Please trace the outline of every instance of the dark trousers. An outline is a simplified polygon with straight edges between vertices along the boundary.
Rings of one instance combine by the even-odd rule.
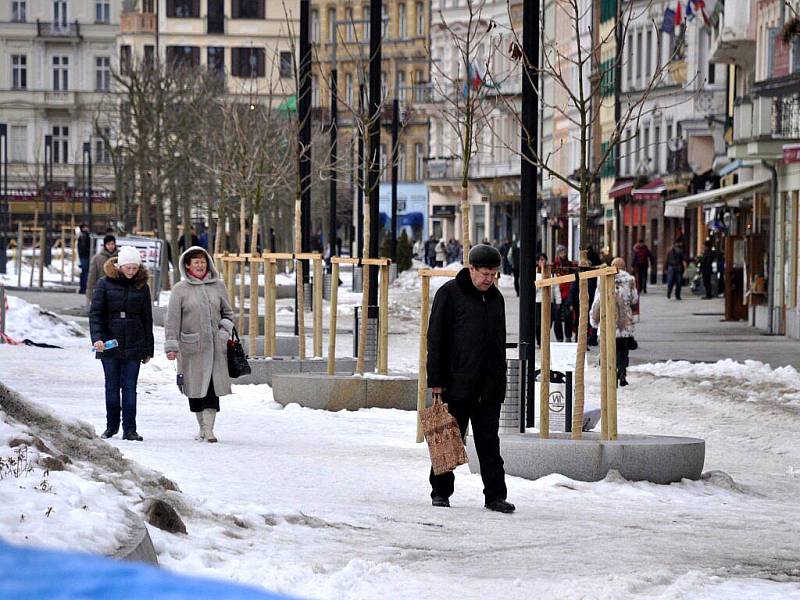
[[[512,270],[514,285],[514,287],[517,297],[519,297],[519,270],[520,269],[516,268]]]
[[[213,377],[209,383],[205,397],[199,398],[189,398],[190,412],[201,412],[205,409],[213,409],[219,412],[220,408],[219,397],[216,395],[213,381]]]
[[[79,286],[79,294],[85,294],[87,290],[86,290],[90,265],[90,258],[80,258],[79,261],[81,270]]]
[[[136,431],[136,417],[137,383],[140,366],[140,360],[126,360],[115,358],[101,358],[105,376],[105,387],[107,430],[118,431],[120,424],[120,412],[122,416],[123,433]]]
[[[449,412],[458,422],[462,437],[466,435],[467,426],[470,420],[483,481],[485,499],[487,503],[497,499],[506,499],[507,493],[505,482],[504,462],[500,454],[498,430],[501,405],[499,402],[476,399],[464,401],[448,400],[445,393],[444,400],[447,404]],[[431,497],[438,497],[448,498],[453,494],[455,477],[452,471],[436,476],[431,468],[429,479],[432,488]]]
[[[705,297],[709,299],[713,297],[712,286],[712,275],[711,271],[703,271],[702,274],[703,283],[704,287]]]
[[[668,287],[667,292],[667,297],[670,298],[674,287],[676,299],[681,300],[681,290],[683,283],[682,279],[683,272],[680,267],[668,267],[667,284]]]
[[[563,301],[561,305],[554,305],[553,320],[554,331],[557,342],[567,341],[571,341],[573,332],[573,323],[571,307]]]
[[[637,291],[640,293],[647,293],[648,273],[648,265],[642,266],[636,266],[637,280]]]
[[[627,378],[627,369],[629,365],[629,338],[616,338],[616,356],[617,378],[618,381],[623,378]]]

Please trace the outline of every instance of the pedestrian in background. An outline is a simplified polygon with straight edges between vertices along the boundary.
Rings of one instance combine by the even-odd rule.
[[[633,313],[633,306],[639,302],[639,298],[634,277],[625,270],[625,262],[622,258],[618,257],[612,260],[611,266],[617,267],[618,271],[615,277],[615,288],[614,293],[617,315],[615,332],[616,346],[617,382],[619,386],[627,386],[627,369],[629,365],[629,351],[638,348],[634,337],[635,327]],[[591,308],[590,315],[591,325],[596,328],[600,326],[600,294],[597,294]]]
[[[638,293],[647,293],[647,281],[649,268],[654,259],[649,248],[641,238],[634,246],[633,251],[633,264],[636,280]]]
[[[704,244],[704,250],[702,255],[699,260],[699,269],[701,273],[704,289],[704,299],[712,299],[715,295],[713,289],[712,277],[713,275],[713,267],[715,258],[711,243],[708,239]]]
[[[103,276],[105,263],[111,258],[117,255],[116,237],[112,234],[108,234],[104,236],[103,247],[91,260],[90,265],[86,291],[89,304],[93,301],[94,289],[99,279]]]
[[[555,333],[558,342],[566,341],[571,343],[573,334],[573,320],[571,310],[569,305],[566,301],[569,295],[570,283],[559,284],[560,290],[560,299],[565,300],[559,302],[554,321]],[[555,276],[573,273],[574,265],[567,257],[567,250],[565,246],[559,245],[556,250],[556,257],[553,264],[553,275]]]
[[[80,228],[80,232],[77,244],[78,257],[81,270],[79,286],[79,294],[87,294],[87,285],[90,267],[91,251],[91,236],[87,223],[81,223]]]
[[[670,299],[674,288],[676,300],[681,300],[681,291],[683,284],[683,274],[686,267],[686,261],[683,249],[683,245],[681,241],[676,241],[667,255],[666,260],[667,284],[667,298]]]
[[[177,360],[177,369],[183,380],[181,392],[188,397],[190,410],[195,414],[199,427],[196,439],[213,443],[218,441],[213,430],[217,413],[220,409],[219,397],[231,394],[231,384],[227,364],[227,343],[234,326],[234,314],[228,302],[228,293],[226,287],[219,277],[210,254],[200,247],[191,247],[182,254],[179,263],[182,280],[174,286],[170,296],[165,325],[165,340],[164,349],[169,360]]]
[[[122,246],[117,257],[109,258],[104,265],[104,275],[96,285],[90,311],[90,331],[97,358],[101,360],[105,377],[106,428],[101,437],[107,439],[114,436],[119,431],[121,415],[124,440],[143,441],[136,427],[137,399],[137,384],[140,364],[147,363],[154,354],[154,347],[151,294],[148,284],[149,272],[141,264],[140,251],[130,246]],[[105,342],[116,340],[117,347],[105,349]]]
[[[435,267],[443,267],[447,260],[447,245],[442,237],[438,242],[435,247]]]
[[[462,269],[454,279],[444,284],[436,293],[431,310],[428,333],[427,384],[434,395],[440,395],[459,425],[462,437],[466,435],[467,427],[471,421],[484,489],[485,509],[508,514],[516,509],[514,505],[506,501],[507,492],[503,459],[500,454],[498,430],[500,411],[505,396],[506,378],[505,344],[506,340],[505,306],[503,296],[494,284],[501,264],[501,256],[498,250],[489,245],[478,244],[469,251],[469,266]],[[455,478],[452,472],[435,475],[431,467],[430,476],[432,506],[450,507],[449,497],[453,494]]]

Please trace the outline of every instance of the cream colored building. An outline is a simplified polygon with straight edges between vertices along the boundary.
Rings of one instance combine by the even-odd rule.
[[[117,42],[120,64],[136,60],[149,60],[157,54],[168,65],[176,63],[207,67],[217,71],[224,79],[227,93],[235,97],[268,97],[278,104],[294,94],[294,74],[293,61],[297,51],[292,46],[292,39],[299,40],[299,2],[283,2],[263,0],[126,0]]]
[[[3,0],[0,4],[0,122],[8,126],[9,169],[12,221],[28,219],[33,209],[33,201],[44,187],[45,138],[50,135],[52,141],[54,209],[57,219],[74,211],[80,219],[85,158],[84,145],[88,145],[94,165],[92,187],[96,201],[109,197],[114,187],[114,178],[104,146],[94,129],[94,121],[101,98],[111,86],[111,71],[116,65],[115,37],[119,27],[119,3],[109,0]],[[95,210],[97,216],[105,211]]]

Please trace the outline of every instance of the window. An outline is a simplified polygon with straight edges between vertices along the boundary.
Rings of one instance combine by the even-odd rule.
[[[207,66],[209,71],[221,77],[224,77],[225,71],[225,51],[224,47],[207,47]]]
[[[27,157],[27,125],[12,125],[10,128],[10,141],[9,158],[11,162],[25,162]]]
[[[363,26],[362,39],[367,40],[369,39],[371,12],[369,6],[365,6],[362,13],[363,15],[362,20],[364,21]]]
[[[232,18],[251,19],[265,19],[265,0],[232,0]]]
[[[625,141],[625,171],[626,175],[631,175],[631,166],[632,144],[630,137],[631,133],[630,129],[626,130],[624,135]]]
[[[661,173],[661,131],[660,126],[654,126],[654,136],[653,159],[653,173],[657,174]]]
[[[424,180],[424,168],[425,164],[424,147],[422,143],[416,143],[414,148],[415,156],[415,180],[420,181]]]
[[[155,0],[143,0],[142,5],[142,9],[144,13],[153,14],[155,13],[154,4]]]
[[[381,71],[381,96],[382,100],[386,99],[388,92],[388,73],[385,71]]]
[[[644,163],[649,169],[651,165],[650,160],[650,128],[645,126],[644,130],[643,153],[643,159]]]
[[[53,5],[53,28],[65,30],[68,28],[68,23],[67,4],[66,0],[54,0]]]
[[[53,126],[52,131],[52,142],[53,162],[59,164],[66,164],[69,160],[69,128],[65,126]]]
[[[337,17],[335,8],[329,8],[327,12],[328,16],[328,41],[331,43],[335,43],[336,39],[336,19]]]
[[[353,76],[351,73],[347,73],[345,77],[345,101],[348,107],[354,107],[353,102],[353,94],[354,90],[353,85]]]
[[[320,97],[319,84],[317,75],[311,75],[311,106],[315,108],[320,106]]]
[[[200,51],[199,47],[189,46],[167,46],[166,51],[167,64],[173,69],[182,68],[190,68],[197,67],[200,62]]]
[[[154,64],[154,57],[155,59],[154,50],[154,46],[149,44],[144,46],[144,61],[146,65],[152,67]]]
[[[407,39],[407,23],[406,6],[403,2],[398,5],[398,38],[402,40]]]
[[[291,52],[287,51],[280,51],[280,76],[286,78],[293,76],[293,56]]]
[[[652,30],[648,29],[646,35],[645,62],[646,60],[644,72],[646,78],[649,78],[651,74],[652,64],[652,58],[653,34]]]
[[[96,57],[96,91],[110,91],[111,70],[109,57]]]
[[[232,48],[232,76],[245,78],[252,77],[265,77],[265,48]]]
[[[122,45],[120,48],[120,67],[123,71],[131,68],[131,45]],[[147,56],[147,47],[145,47],[145,56]],[[150,48],[154,48],[151,45]]]
[[[311,12],[311,43],[320,43],[320,29],[319,10],[314,8]]]
[[[388,9],[386,4],[382,4],[381,12],[382,24],[382,32],[381,34],[383,38],[387,38],[389,29],[389,14]]]
[[[396,83],[395,96],[402,102],[404,102],[406,98],[406,75],[404,71],[398,70],[396,74]]]
[[[628,88],[630,88],[632,84],[633,75],[634,55],[634,50],[633,43],[634,39],[632,34],[629,34],[627,40],[628,50],[627,73],[627,78]]]
[[[380,171],[384,174],[386,169],[388,160],[387,153],[387,148],[386,144],[380,144],[380,150],[379,148],[380,153],[379,160]]]
[[[110,0],[96,0],[95,5],[95,23],[110,23]]]
[[[12,55],[12,81],[13,89],[22,90],[27,88],[27,57],[24,55]]]
[[[638,31],[636,38],[637,45],[636,76],[636,80],[638,84],[640,84],[642,75],[642,69],[644,58],[642,51],[642,32]]]
[[[349,41],[354,41],[355,37],[355,29],[354,22],[353,11],[351,7],[347,7],[345,10],[345,18],[346,40]]]
[[[398,144],[397,153],[398,176],[397,179],[398,181],[402,181],[406,180],[406,150],[404,144]]]
[[[69,58],[66,56],[55,56],[52,58],[53,76],[53,91],[69,91]]]
[[[98,131],[99,137],[95,139],[95,149],[94,162],[97,164],[110,164],[111,160],[110,152],[106,140],[110,140],[110,128],[103,128]]]
[[[26,22],[26,0],[12,0],[12,22]]]
[[[416,5],[416,33],[415,31],[417,37],[423,37],[425,29],[425,17],[424,6],[422,2],[417,2]]]
[[[713,63],[708,63],[708,84],[715,84],[715,64]]]
[[[167,0],[167,17],[178,18],[199,18],[200,14],[200,0]]]

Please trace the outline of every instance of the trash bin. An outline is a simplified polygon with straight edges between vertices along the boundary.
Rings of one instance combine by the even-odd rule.
[[[367,325],[367,342],[365,348],[365,361],[377,361],[378,341],[378,323],[379,319],[376,317],[369,317]],[[353,357],[358,358],[360,327],[360,307],[354,307],[354,325],[353,338],[354,342],[353,351]],[[368,307],[375,310],[373,314],[377,314],[377,307]]]
[[[554,432],[572,432],[572,418],[574,395],[574,380],[572,371],[558,371],[552,370],[550,374],[549,407],[549,431]],[[541,390],[539,383],[541,379],[541,372],[538,368],[535,372],[535,380],[537,384],[534,391],[535,407],[539,407]]]

